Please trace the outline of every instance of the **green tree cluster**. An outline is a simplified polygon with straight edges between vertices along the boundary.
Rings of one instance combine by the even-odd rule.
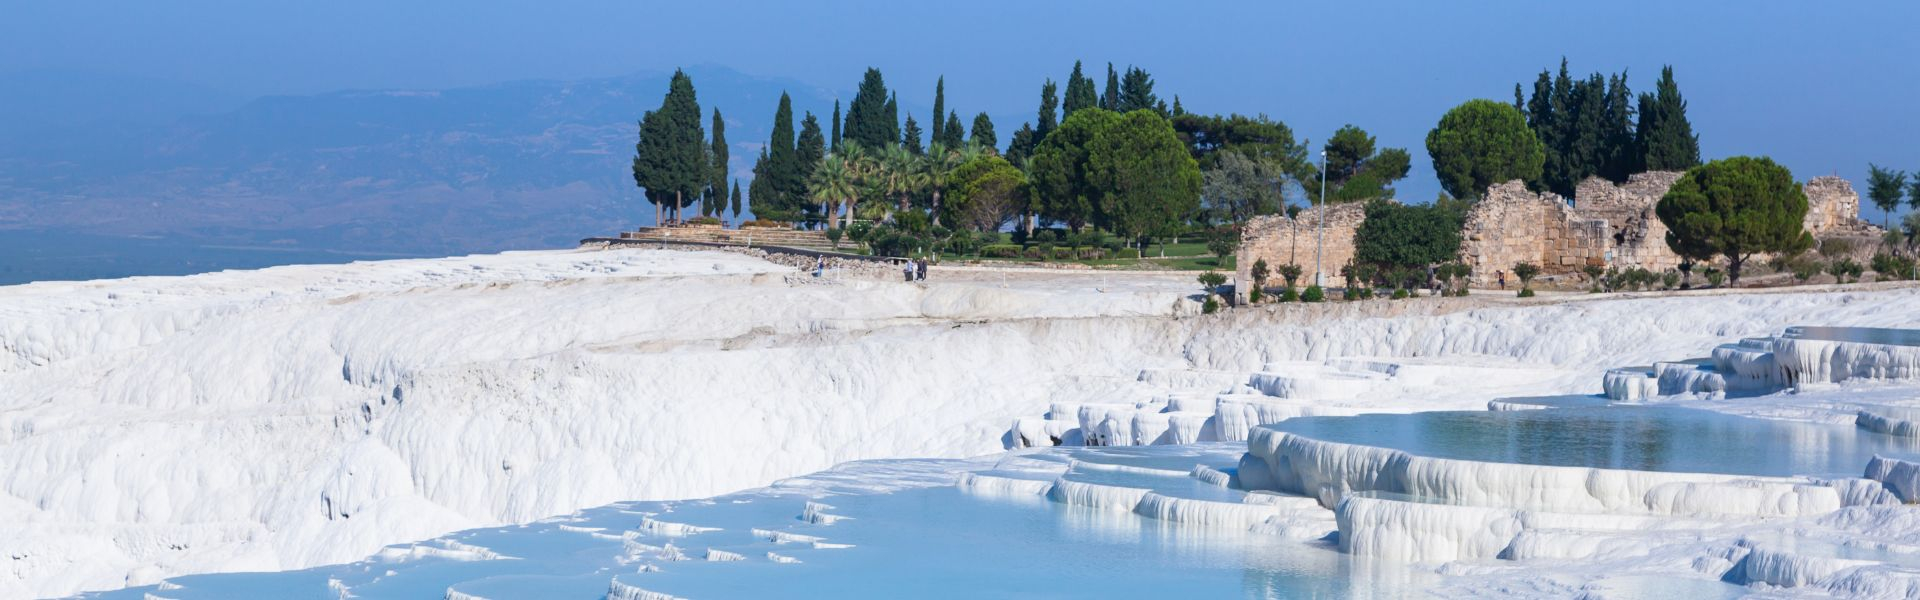
[[[1671,66],[1664,68],[1655,92],[1640,94],[1636,108],[1626,73],[1608,74],[1594,73],[1583,79],[1571,78],[1567,61],[1563,58],[1557,75],[1543,69],[1534,82],[1532,95],[1523,102],[1518,84],[1515,90],[1515,107],[1526,113],[1528,126],[1542,143],[1545,156],[1541,177],[1532,185],[1571,198],[1579,182],[1593,175],[1617,182],[1625,181],[1630,174],[1651,170],[1682,170],[1699,164],[1698,142],[1685,115],[1686,104],[1673,79]]]
[[[1118,114],[1100,108],[1073,112],[1059,128],[1040,142],[1028,164],[1039,214],[1047,220],[1065,223],[1076,231],[1090,222],[1129,239],[1152,235],[1168,235],[1196,215],[1202,180],[1197,164],[1170,124],[1151,109]]]

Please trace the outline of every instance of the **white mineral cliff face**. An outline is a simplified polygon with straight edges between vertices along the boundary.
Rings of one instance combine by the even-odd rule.
[[[1691,297],[1465,310],[1434,302],[1239,310],[1211,318],[1169,318],[1193,310],[1189,278],[934,282],[928,285],[855,281],[820,282],[763,261],[733,254],[627,251],[524,253],[0,288],[0,508],[1,596],[42,595],[150,582],[171,574],[224,570],[277,570],[356,559],[389,544],[482,525],[523,521],[625,499],[704,497],[864,458],[969,456],[998,451],[1008,423],[1058,403],[1077,408],[1139,393],[1144,369],[1252,373],[1272,363],[1342,357],[1492,357],[1540,366],[1549,388],[1592,393],[1606,367],[1696,355],[1727,339],[1771,333],[1799,323],[1913,327],[1915,291]],[[1100,420],[1130,441],[1208,439],[1191,415],[1136,417]],[[1409,411],[1486,402],[1464,393],[1440,407],[1387,398]],[[1062,413],[1031,428],[1043,437],[1079,415]],[[1169,515],[1189,513],[1188,503],[1155,501]],[[1220,387],[1221,375],[1191,375],[1193,384]]]

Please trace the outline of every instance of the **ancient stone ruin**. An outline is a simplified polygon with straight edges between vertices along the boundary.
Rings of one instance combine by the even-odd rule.
[[[1667,229],[1654,212],[1657,202],[1683,173],[1669,171],[1634,174],[1623,184],[1592,176],[1579,184],[1571,202],[1556,194],[1531,192],[1518,180],[1492,186],[1470,211],[1463,228],[1462,260],[1472,266],[1475,285],[1488,285],[1518,262],[1530,262],[1540,266],[1542,277],[1552,278],[1579,274],[1587,265],[1623,269],[1639,267],[1658,272],[1675,268],[1682,262],[1665,244]],[[1284,264],[1299,264],[1305,272],[1302,286],[1313,282],[1315,236],[1321,210],[1311,208],[1294,219],[1281,215],[1258,217],[1249,223],[1236,256],[1238,281],[1250,282],[1251,264],[1264,259],[1272,270]],[[1827,175],[1809,180],[1804,188],[1810,202],[1805,228],[1820,238],[1877,236],[1876,228],[1858,219],[1859,197],[1845,179]],[[1355,255],[1354,238],[1364,218],[1363,203],[1338,204],[1329,208],[1322,260],[1329,286],[1340,283],[1339,270]]]

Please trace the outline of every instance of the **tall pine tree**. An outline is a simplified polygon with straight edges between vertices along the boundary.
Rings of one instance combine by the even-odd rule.
[[[795,135],[790,96],[783,91],[775,116],[771,139],[768,148],[768,172],[765,176],[770,194],[764,197],[757,194],[753,197],[755,204],[766,209],[778,209],[786,220],[796,219],[804,201],[804,180],[800,176],[800,165],[795,150]]]
[[[815,167],[826,154],[826,140],[817,118],[810,112],[806,112],[796,143],[795,154],[799,169],[798,178],[803,184],[802,191],[804,191],[804,182],[810,178]],[[807,206],[812,206],[812,202],[807,202]]]
[[[1057,86],[1051,79],[1047,79],[1043,85],[1038,113],[1038,121],[1033,136],[1035,145],[1057,126],[1056,110],[1058,106]]]
[[[663,210],[677,220],[679,208],[698,198],[710,180],[711,171],[699,107],[691,78],[677,69],[660,108],[643,116],[632,171],[637,185],[645,189],[649,200],[656,204],[656,224],[660,222]]]
[[[774,190],[772,184],[774,177],[767,147],[762,147],[752,170],[754,176],[749,185],[747,196],[753,207],[753,214],[758,218],[777,220],[794,220],[795,216],[785,213],[773,203]]]
[[[1637,130],[1643,166],[1648,170],[1685,170],[1700,164],[1698,140],[1685,113],[1687,105],[1680,93],[1673,77],[1672,66],[1665,66],[1653,94],[1642,93],[1639,99],[1640,122]]]
[[[942,116],[945,112],[944,91],[944,76],[940,76],[936,84],[936,93],[932,110],[931,130],[928,139],[936,143],[943,139],[943,125]]]
[[[956,113],[950,110],[946,121],[942,128],[945,139],[941,140],[942,145],[950,149],[957,149],[963,146],[965,142],[964,137],[965,129]]]
[[[1142,109],[1163,111],[1164,106],[1153,92],[1154,83],[1150,75],[1143,69],[1130,66],[1120,85],[1118,104],[1118,112],[1129,112]]]
[[[1080,109],[1097,107],[1098,100],[1093,80],[1083,74],[1081,61],[1076,61],[1068,81],[1063,102],[1063,113],[1061,117],[1062,122]]]
[[[1118,75],[1110,61],[1107,66],[1107,75],[1105,89],[1100,98],[1100,107],[1110,111],[1119,111],[1120,103],[1120,87]]]
[[[844,134],[845,138],[870,150],[876,150],[897,142],[898,134],[888,120],[888,95],[882,75],[877,69],[869,68],[866,73],[847,112]],[[755,200],[756,205],[764,205],[759,200]]]
[[[983,149],[997,151],[997,139],[991,119],[985,112],[981,112],[974,118],[969,140],[978,145]]]
[[[924,149],[921,138],[922,130],[910,114],[906,118],[902,133],[901,145],[910,152],[916,155],[924,154]]]

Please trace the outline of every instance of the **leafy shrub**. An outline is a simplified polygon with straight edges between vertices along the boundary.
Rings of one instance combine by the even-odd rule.
[[[1663,290],[1672,290],[1678,286],[1680,278],[1680,274],[1676,271],[1666,271],[1662,276]]]
[[[1260,303],[1263,295],[1262,290],[1258,287],[1253,287],[1249,292],[1249,303],[1254,304]]]
[[[1321,286],[1315,285],[1307,287],[1305,293],[1301,293],[1301,302],[1316,303],[1325,301],[1325,294]]]
[[[1296,302],[1301,300],[1301,296],[1294,287],[1289,286],[1284,289],[1279,299],[1282,302]]]
[[[1872,269],[1877,273],[1878,280],[1887,281],[1911,278],[1914,274],[1916,262],[1913,258],[1885,253],[1877,253],[1871,260]]]
[[[1800,256],[1792,259],[1786,266],[1796,280],[1803,284],[1819,274],[1823,271],[1823,267],[1818,261],[1806,256]]]
[[[789,224],[784,222],[766,219],[754,219],[742,223],[739,227],[746,228],[790,228]]]
[[[1205,290],[1210,293],[1225,283],[1226,278],[1223,274],[1213,271],[1206,271],[1197,276],[1197,281],[1204,286]]]
[[[1409,298],[1410,294],[1407,289],[1401,288],[1396,288],[1393,292],[1391,298],[1397,300],[1401,300]]]
[[[1049,260],[1053,257],[1055,247],[1053,243],[1045,239],[1041,239],[1034,247],[1033,257],[1045,260]],[[1049,238],[1052,236],[1046,235],[1035,235],[1036,239],[1043,238]],[[1048,234],[1052,232],[1043,229],[1042,234]]]
[[[1829,238],[1831,239],[1822,240],[1819,245],[1819,252],[1822,256],[1830,258],[1841,257],[1849,255],[1853,253],[1855,246],[1852,240],[1844,238]]]
[[[1138,249],[1132,248],[1122,248],[1115,252],[1115,257],[1121,259],[1140,259],[1140,253]]]
[[[1518,297],[1523,298],[1528,298],[1535,297],[1535,292],[1531,288],[1523,287],[1517,294]]]
[[[699,216],[687,220],[686,222],[691,225],[696,225],[717,226],[722,225],[722,221],[716,217],[708,216]]]
[[[1082,251],[1076,248],[1055,248],[1052,258],[1062,260],[1075,260],[1083,257]]]
[[[1220,305],[1216,298],[1210,295],[1203,301],[1202,308],[1203,314],[1214,314],[1219,310]]]
[[[1057,241],[1058,237],[1053,229],[1042,229],[1037,232],[1031,237],[1031,241],[1037,243],[1048,244]]]
[[[1250,268],[1250,275],[1256,289],[1264,286],[1270,274],[1269,267],[1264,259],[1258,259]]]
[[[1856,281],[1864,271],[1863,267],[1858,263],[1850,258],[1841,258],[1829,264],[1826,271],[1833,275],[1838,283],[1850,283]]]
[[[1703,272],[1708,284],[1712,287],[1720,287],[1726,280],[1727,276],[1725,271],[1712,267],[1707,267]]]

